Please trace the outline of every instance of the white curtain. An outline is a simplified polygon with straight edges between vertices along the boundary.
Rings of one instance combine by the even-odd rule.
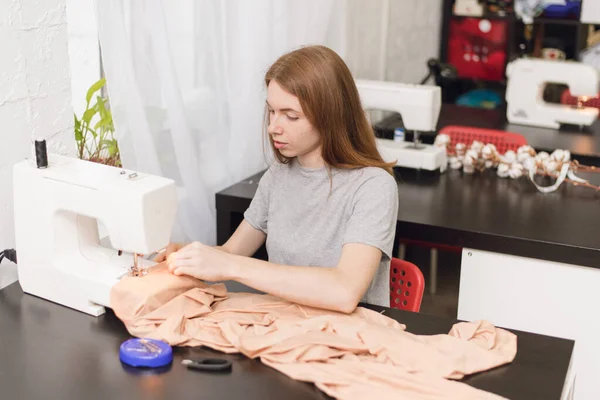
[[[102,61],[124,167],[171,178],[177,182],[179,201],[178,216],[172,239],[176,241],[199,240],[210,245],[216,242],[215,193],[232,184],[265,168],[266,160],[263,147],[262,128],[265,94],[263,79],[268,66],[285,52],[306,44],[325,44],[344,56],[345,0],[199,0],[98,0],[96,4]]]

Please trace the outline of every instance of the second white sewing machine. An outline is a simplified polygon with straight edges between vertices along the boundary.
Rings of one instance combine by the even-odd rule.
[[[175,184],[169,179],[68,157],[50,154],[46,168],[38,168],[34,160],[26,160],[14,165],[14,213],[19,282],[24,292],[97,316],[104,312],[104,306],[108,306],[111,287],[131,271],[135,255],[148,255],[165,247],[169,242],[176,214],[177,204]],[[97,221],[101,221],[108,232],[112,248],[103,247],[100,241]],[[138,269],[153,264],[139,256]]]
[[[571,94],[583,100],[587,97],[597,96],[600,88],[600,78],[598,70],[592,66],[573,61],[546,60],[542,59],[521,58],[513,61],[507,65],[507,73],[508,83],[505,97],[507,104],[507,119],[510,123],[559,129],[561,123],[572,124],[582,126],[590,126],[598,117],[599,109],[594,107],[575,106],[545,102],[543,98],[543,91],[548,83],[566,83],[569,87]]]
[[[409,168],[444,172],[447,166],[447,157],[445,148],[420,143],[419,132],[435,132],[441,108],[441,88],[437,86],[419,85],[382,81],[357,80],[356,84],[360,95],[362,105],[365,110],[375,109],[398,112],[401,116],[404,128],[415,132],[414,142],[398,142],[388,139],[377,138],[377,145],[380,153],[384,160],[389,162],[396,161],[397,166]]]

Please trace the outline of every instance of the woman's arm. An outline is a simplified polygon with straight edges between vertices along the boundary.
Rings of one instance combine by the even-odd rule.
[[[169,268],[175,275],[188,275],[208,281],[234,280],[256,289],[296,303],[348,313],[353,311],[367,290],[380,263],[382,252],[378,248],[358,243],[348,243],[343,246],[342,254],[337,266],[333,268],[281,265],[247,257],[229,254],[217,249],[196,242],[173,254],[168,260]]]
[[[256,229],[244,219],[233,234],[224,245],[217,247],[226,252],[234,255],[251,257],[265,242],[266,238],[266,234],[260,230]]]
[[[252,227],[246,220],[243,220],[234,233],[223,246],[215,246],[215,248],[222,250],[230,254],[250,257],[264,244],[266,237],[265,233]],[[168,259],[169,255],[178,251],[188,245],[190,243],[170,243],[166,248],[155,257],[153,261],[159,263]]]
[[[342,254],[337,266],[333,268],[279,265],[252,258],[238,257],[234,258],[234,268],[232,268],[232,279],[253,288],[296,303],[348,313],[352,313],[366,292],[379,266],[382,254],[381,250],[368,245],[357,243],[349,243],[343,246]]]

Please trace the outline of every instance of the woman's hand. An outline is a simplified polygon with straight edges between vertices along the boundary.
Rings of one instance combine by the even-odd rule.
[[[176,275],[186,275],[194,277],[198,279],[209,281],[219,281],[232,279],[233,261],[234,256],[222,250],[197,242],[193,242],[168,256],[167,263],[169,271]]]
[[[153,260],[155,262],[160,263],[166,261],[171,254],[178,251],[179,250],[187,245],[186,243],[169,243],[165,249],[165,250],[157,254]]]

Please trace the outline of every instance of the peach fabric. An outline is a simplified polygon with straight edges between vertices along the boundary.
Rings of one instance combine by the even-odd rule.
[[[340,399],[370,399],[379,397],[401,399],[497,399],[501,397],[456,381],[467,375],[487,370],[511,362],[517,353],[516,336],[485,321],[456,323],[448,334],[428,335],[415,335],[405,331],[405,325],[374,311],[360,307],[350,315],[294,304],[272,296],[247,293],[228,293],[223,284],[209,285],[194,278],[173,276],[162,264],[142,278],[124,277],[111,291],[111,307],[133,336],[159,339],[176,346],[205,346],[227,353],[241,353],[251,358],[258,358],[265,364],[297,380],[312,382],[328,395]]]

